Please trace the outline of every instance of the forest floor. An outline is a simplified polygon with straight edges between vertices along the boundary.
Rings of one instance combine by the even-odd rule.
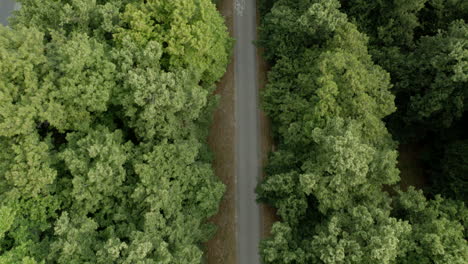
[[[217,226],[217,231],[214,237],[205,244],[206,250],[206,260],[208,264],[236,264],[236,203],[235,154],[235,106],[234,73],[234,58],[233,56],[225,74],[217,86],[216,92],[220,98],[218,106],[214,113],[213,121],[208,140],[209,144],[214,156],[213,167],[216,175],[226,186],[226,192],[220,205],[218,213],[209,220]],[[232,0],[222,0],[218,5],[218,9],[224,17],[231,36],[233,36],[233,4]]]
[[[400,170],[400,178],[401,176],[400,187],[405,191],[409,186],[413,186],[417,189],[423,189],[428,184],[427,179],[424,172],[422,163],[420,159],[421,155],[424,150],[422,146],[415,144],[401,144],[398,148],[399,155],[398,160],[398,167]]]

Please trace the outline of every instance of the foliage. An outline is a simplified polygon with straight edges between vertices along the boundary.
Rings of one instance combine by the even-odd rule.
[[[300,225],[291,224],[286,221],[277,222],[273,225],[271,238],[261,242],[262,257],[265,263],[387,263],[394,263],[397,258],[404,250],[400,241],[411,233],[411,226],[406,222],[390,216],[387,198],[386,206],[374,204],[361,204],[338,211],[334,211],[325,216],[321,216],[319,220],[314,221],[309,219],[314,218],[311,213],[307,220],[302,221]]]
[[[356,205],[357,206],[333,213],[328,220],[317,227],[317,234],[313,239],[311,243],[311,247],[319,260],[313,263],[394,263],[396,258],[404,250],[402,243],[400,243],[401,238],[409,232],[411,228],[409,224],[389,216],[389,209],[377,206]]]
[[[1,123],[3,136],[11,136],[30,133],[36,129],[36,123],[46,121],[60,131],[71,130],[86,130],[93,121],[93,113],[105,112],[110,96],[110,90],[115,84],[113,72],[115,67],[105,55],[104,45],[82,34],[76,34],[67,39],[62,35],[53,35],[51,41],[44,45],[44,35],[35,28],[30,29],[19,26],[18,31],[12,31],[2,27],[1,53],[5,63],[1,65],[2,97],[2,114]]]
[[[303,162],[302,168],[305,173],[300,176],[301,186],[306,195],[313,194],[319,203],[318,208],[323,213],[330,209],[337,210],[345,208],[354,201],[373,200],[381,191],[383,184],[393,184],[399,180],[398,171],[395,166],[397,154],[395,150],[388,148],[378,148],[365,141],[363,130],[367,129],[353,120],[346,124],[339,119],[332,122],[322,129],[316,128],[312,133],[316,146],[313,150],[314,155]]]
[[[272,66],[268,76],[269,81],[263,94],[263,107],[272,121],[277,150],[270,155],[266,179],[257,187],[258,199],[275,207],[281,220],[273,225],[271,236],[260,243],[261,255],[264,263],[305,263],[461,263],[466,257],[466,206],[461,202],[444,200],[438,196],[433,200],[427,200],[422,194],[411,189],[407,192],[396,192],[392,195],[384,191],[399,181],[396,146],[383,120],[396,110],[391,89],[395,89],[398,100],[404,85],[421,87],[420,96],[414,96],[412,109],[422,115],[439,116],[446,121],[448,115],[455,116],[462,106],[455,104],[446,112],[428,106],[426,100],[448,108],[449,100],[463,90],[464,48],[464,21],[455,22],[447,31],[420,40],[413,38],[421,26],[417,15],[427,1],[346,1],[342,8],[351,14],[350,20],[340,10],[339,1],[311,0],[292,1],[278,0],[264,8],[269,11],[262,18],[259,45],[265,48],[266,58]],[[433,70],[433,76],[424,83],[414,76],[421,70]],[[421,48],[419,55],[410,58],[402,48]],[[358,28],[370,34],[370,41]],[[438,83],[429,90],[426,83]],[[382,12],[380,17],[372,15],[373,11]],[[448,93],[446,97],[435,95],[441,92]],[[394,69],[389,75],[384,69]],[[399,59],[394,64],[389,58]],[[389,45],[380,50],[379,45]],[[429,97],[440,99],[437,103]],[[431,61],[421,59],[430,56]],[[380,63],[382,67],[375,64],[374,60]]]
[[[274,3],[273,8],[262,19],[261,30],[260,32],[261,36],[258,43],[265,48],[265,58],[271,62],[275,61],[281,58],[294,58],[303,53],[305,49],[314,47],[323,42],[320,41],[326,39],[324,35],[328,35],[335,30],[336,27],[345,21],[345,15],[341,13],[336,9],[340,4],[336,1],[314,1],[310,0],[290,1],[279,0]],[[288,37],[284,37],[286,33]]]
[[[273,121],[275,128],[284,139],[284,143],[300,145],[310,143],[310,133],[314,127],[323,126],[326,120],[335,116],[345,118],[362,119],[367,128],[366,132],[369,140],[380,141],[383,134],[388,134],[379,119],[394,111],[393,97],[389,90],[389,76],[383,71],[372,63],[365,47],[365,37],[359,34],[351,24],[346,24],[341,28],[337,29],[333,38],[328,42],[327,49],[307,49],[298,60],[285,57],[276,62],[269,74],[270,84],[264,94],[264,108]]]
[[[399,258],[398,263],[449,263],[460,264],[465,263],[468,258],[468,245],[466,242],[466,229],[468,222],[468,209],[460,202],[449,200],[444,200],[440,196],[436,196],[434,200],[426,200],[421,191],[417,191],[412,187],[406,192],[400,192],[398,197],[395,201],[395,213],[411,224],[412,230],[402,243],[404,243],[407,254],[404,258]]]
[[[361,30],[371,35],[372,43],[378,45],[390,45],[405,46],[409,47],[413,45],[414,41],[413,33],[420,24],[417,16],[418,12],[422,9],[428,0],[393,1],[383,0],[370,1],[360,0],[354,0],[346,1],[342,0],[342,7],[360,27]]]
[[[468,14],[468,2],[461,0],[452,0],[448,1],[440,0],[427,0],[426,3],[425,8],[420,11],[418,15],[421,25],[420,32],[416,32],[419,36],[429,35],[433,35],[440,30],[447,30],[449,26],[453,21],[462,19],[466,19],[466,15]]]
[[[432,37],[422,37],[416,51],[408,57],[408,66],[415,70],[406,72],[416,80],[404,85],[398,84],[399,89],[410,91],[414,94],[410,99],[407,116],[409,120],[415,120],[427,124],[431,127],[436,128],[438,123],[448,128],[456,120],[461,118],[464,111],[468,110],[468,91],[466,88],[468,84],[468,25],[462,21],[454,21],[449,27],[448,32],[440,33]],[[405,80],[410,80],[410,76],[406,76]],[[433,78],[426,78],[430,76]]]
[[[467,201],[468,199],[468,180],[466,176],[468,173],[468,140],[456,140],[445,146],[442,154],[435,166],[436,168],[431,172],[434,174],[431,178],[432,182],[432,192],[437,193],[441,193],[445,196],[456,200]]]
[[[460,120],[466,110],[467,98],[466,81],[467,67],[467,28],[465,20],[468,14],[468,4],[464,1],[455,0],[451,1],[427,0],[399,1],[357,1],[343,1],[343,8],[356,22],[359,28],[371,36],[371,51],[377,63],[390,72],[395,89],[396,102],[398,110],[390,119],[390,125],[395,136],[404,140],[413,140],[428,136],[432,133],[448,128]]]
[[[167,0],[133,1],[119,0],[97,1],[77,0],[67,1],[23,0],[21,9],[12,20],[12,28],[0,27],[0,144],[4,150],[0,155],[0,263],[67,263],[201,263],[203,254],[200,245],[212,235],[214,227],[206,223],[206,219],[215,213],[225,187],[213,175],[205,142],[210,112],[217,99],[212,96],[215,81],[221,77],[227,64],[231,42],[222,18],[209,0]]]
[[[468,94],[466,89],[467,81],[467,50],[468,46],[467,37],[467,26],[465,22],[456,20],[452,23],[447,32],[441,32],[434,36],[421,37],[414,52],[405,54],[393,48],[381,52],[378,56],[387,56],[394,59],[392,62],[388,61],[381,62],[383,66],[391,71],[395,85],[395,92],[398,99],[398,111],[392,119],[393,122],[403,123],[407,126],[415,127],[422,127],[426,131],[436,131],[450,127],[461,119],[467,108],[467,102]]]
[[[439,0],[389,1],[342,1],[344,10],[356,23],[360,29],[370,35],[371,41],[370,50],[376,62],[390,73],[398,110],[386,120],[394,136],[402,142],[423,145],[429,150],[420,159],[426,160],[425,169],[432,185],[430,188],[432,192],[442,192],[443,196],[466,200],[459,190],[463,185],[454,184],[456,178],[463,177],[460,173],[453,174],[445,164],[455,168],[460,165],[449,162],[449,149],[464,148],[456,145],[466,140],[466,127],[468,98],[467,79],[468,37],[466,19],[468,15],[468,2],[459,0],[443,1]],[[389,35],[398,32],[405,32],[407,38],[395,38],[391,41],[384,35],[380,34],[380,29],[390,22],[399,22],[393,24],[395,30],[386,31]],[[405,17],[412,20],[411,27],[404,23],[399,23]],[[399,11],[411,6],[415,7],[405,14]]]

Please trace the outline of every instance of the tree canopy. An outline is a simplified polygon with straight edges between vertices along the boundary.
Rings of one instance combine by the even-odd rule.
[[[271,237],[262,241],[260,248],[264,263],[278,264],[321,263],[331,264],[346,263],[465,263],[468,246],[466,242],[466,208],[463,202],[444,199],[439,196],[427,198],[420,192],[410,188],[406,191],[389,191],[400,179],[397,163],[397,144],[387,130],[385,121],[400,107],[399,94],[404,84],[414,90],[427,85],[413,76],[424,67],[435,70],[426,83],[437,82],[422,96],[411,98],[414,111],[422,116],[424,110],[431,122],[450,121],[436,106],[431,108],[425,100],[437,105],[447,104],[447,116],[462,111],[462,104],[452,102],[464,88],[464,21],[453,22],[445,31],[417,40],[413,35],[419,32],[417,14],[425,5],[425,1],[354,1],[345,1],[342,7],[338,1],[312,0],[291,1],[287,0],[264,1],[259,43],[265,50],[265,57],[271,65],[263,98],[263,107],[272,121],[276,149],[270,156],[266,171],[267,176],[257,189],[259,201],[265,202],[276,208],[280,220],[273,225]],[[398,44],[400,48],[424,47],[418,57],[411,58],[395,49]],[[456,163],[462,160],[458,148],[446,153]],[[400,59],[399,64],[393,64],[385,56],[393,53]],[[456,175],[461,175],[464,166],[456,166]],[[372,15],[372,10],[381,10],[381,16]],[[447,93],[446,97],[434,96],[440,91]],[[395,71],[386,72],[393,66]],[[388,7],[394,8],[385,14]],[[420,59],[430,57],[431,61]],[[431,97],[439,99],[436,103]]]
[[[81,0],[21,0],[22,7],[11,20],[11,28],[0,27],[0,144],[4,150],[0,155],[0,263],[42,264],[47,263],[146,263],[202,263],[202,243],[212,235],[215,228],[205,221],[216,212],[225,187],[214,176],[205,140],[211,113],[217,99],[212,94],[216,82],[224,73],[230,52],[231,43],[223,19],[209,0],[140,0],[136,1],[116,0],[95,1]]]
[[[459,0],[448,1],[432,0],[396,1],[352,1],[341,1],[343,5],[342,10],[348,14],[360,29],[370,36],[371,40],[370,50],[376,62],[390,73],[396,99],[397,111],[386,120],[393,135],[403,143],[424,146],[425,151],[418,157],[422,162],[431,185],[429,189],[432,194],[440,192],[443,196],[466,200],[458,189],[464,185],[457,186],[454,182],[462,183],[466,177],[458,172],[459,165],[452,164],[451,160],[463,161],[451,154],[456,148],[459,154],[464,142],[468,140],[466,132],[468,96],[467,65],[468,36],[467,32],[468,2]],[[386,32],[395,36],[393,41],[387,41],[378,31],[390,22],[395,30]],[[403,16],[412,19],[411,28],[399,22]],[[403,42],[396,38],[397,32],[406,32],[407,41]],[[400,12],[406,8],[407,12]]]

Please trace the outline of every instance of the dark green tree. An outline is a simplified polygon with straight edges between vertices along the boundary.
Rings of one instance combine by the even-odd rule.
[[[426,1],[351,1],[342,7],[358,17],[351,18],[358,26],[349,22],[337,1],[305,0],[301,1],[279,0],[266,7],[268,13],[263,17],[259,44],[265,48],[266,58],[272,66],[268,76],[269,80],[263,95],[263,107],[272,120],[277,150],[270,155],[266,178],[257,188],[259,200],[276,207],[280,220],[273,225],[271,237],[263,240],[260,246],[263,262],[272,264],[407,263],[462,263],[466,258],[466,207],[462,202],[444,201],[438,196],[433,200],[428,200],[421,194],[411,189],[407,192],[387,192],[399,179],[396,146],[383,120],[396,110],[391,91],[393,81],[397,97],[404,85],[422,87],[444,80],[449,89],[430,86],[433,90],[424,88],[418,94],[431,93],[428,97],[411,97],[415,109],[418,101],[428,100],[431,95],[440,100],[434,104],[444,104],[451,95],[443,99],[434,95],[441,91],[456,95],[460,90],[455,82],[464,77],[464,37],[458,37],[464,30],[462,21],[456,22],[448,31],[424,38],[414,37],[421,31],[418,16]],[[421,66],[438,73],[421,84],[415,84],[421,80],[410,74],[421,72]],[[432,108],[427,111],[431,118],[441,113]],[[420,49],[421,55],[410,54],[407,49]],[[358,27],[371,35],[369,44],[365,34],[359,32]],[[454,115],[453,108],[461,108],[457,103],[449,112]],[[432,55],[433,61],[421,60]],[[374,16],[373,11],[382,13],[380,17]],[[389,74],[383,69],[391,69]]]
[[[420,26],[420,22],[418,18],[418,14],[428,0],[410,0],[406,1],[394,0],[378,0],[374,1],[356,0],[341,0],[342,8],[359,27],[361,31],[365,32],[371,36],[371,43],[375,45],[412,47],[414,44],[414,31]]]
[[[411,95],[407,108],[406,120],[422,123],[434,130],[440,127],[450,127],[452,123],[460,119],[468,107],[468,66],[468,25],[463,21],[454,21],[450,26],[447,32],[443,32],[431,37],[422,37],[414,53],[410,54],[407,62],[408,68],[402,82],[396,84],[397,89],[403,93],[401,96]]]
[[[390,92],[389,77],[381,68],[373,64],[366,48],[367,38],[356,30],[355,26],[349,23],[344,23],[335,30],[333,37],[330,37],[323,48],[313,48],[305,50],[298,59],[293,59],[286,57],[277,60],[269,74],[269,83],[263,95],[264,99],[263,104],[267,113],[272,119],[275,128],[285,144],[291,144],[301,146],[310,142],[311,132],[314,128],[324,126],[326,120],[335,117],[358,119],[363,119],[367,139],[376,144],[386,137],[388,145],[390,140],[383,123],[379,120],[394,111],[393,96]]]
[[[449,263],[460,264],[465,263],[468,258],[468,246],[466,240],[466,233],[468,222],[468,210],[461,201],[445,200],[438,195],[432,200],[427,200],[424,196],[421,191],[417,191],[412,187],[406,192],[399,192],[399,196],[395,199],[394,210],[394,214],[409,222],[412,228],[411,233],[404,238],[401,243],[404,247],[403,250],[405,254],[398,258],[398,263],[410,264],[415,263],[437,263],[435,264]]]

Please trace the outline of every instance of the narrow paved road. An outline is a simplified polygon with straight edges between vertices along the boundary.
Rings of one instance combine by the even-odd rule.
[[[261,231],[260,224],[260,208],[255,200],[256,196],[254,190],[260,177],[260,149],[258,93],[256,49],[252,42],[256,39],[256,0],[234,0],[236,13],[234,20],[234,33],[236,41],[235,50],[235,80],[236,102],[236,143],[237,163],[236,167],[237,189],[237,258],[239,264],[259,264],[260,260],[258,252]],[[13,0],[0,0],[0,24],[7,25],[7,18],[15,8],[19,8]]]
[[[11,14],[12,11],[16,8],[16,9],[19,8],[19,4],[16,4],[14,0],[0,0],[0,24],[6,25],[8,24],[7,19]]]
[[[236,13],[234,20],[234,36],[236,40],[235,51],[235,78],[236,100],[236,141],[237,165],[236,169],[237,177],[237,244],[238,264],[259,264],[260,260],[258,252],[261,231],[260,226],[260,208],[255,199],[256,197],[254,190],[260,177],[260,149],[258,93],[256,49],[252,42],[256,39],[256,0],[234,0]]]
[[[0,24],[7,25],[7,19],[11,12],[12,11],[14,10],[15,4],[14,0],[0,0]]]

